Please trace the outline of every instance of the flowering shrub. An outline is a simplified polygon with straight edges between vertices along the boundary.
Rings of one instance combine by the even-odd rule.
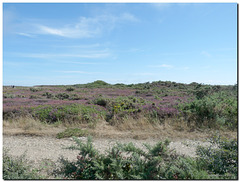
[[[45,118],[48,123],[53,123],[59,120],[64,121],[68,120],[70,122],[75,121],[96,123],[97,120],[93,112],[84,111],[81,109],[77,110],[73,108],[65,109],[66,105],[82,105],[81,108],[88,107],[95,105],[98,111],[96,114],[112,124],[117,124],[128,118],[138,119],[142,116],[148,119],[152,123],[163,123],[166,119],[170,118],[177,122],[179,119],[187,121],[189,125],[193,125],[197,127],[223,128],[236,129],[238,124],[237,117],[238,112],[237,107],[237,86],[215,86],[198,84],[194,82],[190,84],[183,84],[172,82],[165,82],[161,81],[127,85],[121,84],[112,85],[99,80],[93,83],[68,86],[43,86],[28,88],[30,87],[3,88],[3,115],[4,119],[12,119],[19,116],[29,114],[41,118],[42,122]]]

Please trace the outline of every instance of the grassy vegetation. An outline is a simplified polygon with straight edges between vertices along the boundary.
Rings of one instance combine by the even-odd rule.
[[[86,84],[50,86],[3,88],[3,125],[22,128],[26,132],[36,133],[48,127],[57,128],[59,124],[67,127],[64,131],[58,132],[57,138],[87,136],[89,129],[94,129],[98,123],[104,122],[119,130],[145,129],[149,126],[164,125],[170,121],[176,131],[188,131],[184,127],[208,130],[237,131],[238,123],[237,85],[222,86],[218,85],[206,85],[195,83],[187,84],[165,81],[125,85],[126,84],[117,84],[113,85],[100,80]],[[68,179],[237,179],[237,163],[238,159],[237,152],[237,141],[215,137],[212,141],[212,146],[205,148],[199,147],[197,151],[198,158],[191,158],[177,155],[168,149],[168,141],[160,142],[154,146],[147,146],[145,151],[130,144],[124,145],[118,144],[109,150],[106,155],[102,155],[92,147],[91,139],[85,144],[75,138],[78,145],[72,148],[76,148],[80,151],[77,162],[72,162],[62,159],[62,169],[54,172],[57,177],[63,176]],[[6,154],[3,155],[4,179],[36,179],[41,178],[19,159],[15,160]],[[85,125],[84,129],[80,126]]]

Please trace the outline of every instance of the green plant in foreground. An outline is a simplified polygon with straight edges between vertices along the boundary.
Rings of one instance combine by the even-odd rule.
[[[156,145],[152,146],[145,144],[145,150],[136,147],[133,143],[125,144],[118,143],[107,151],[105,155],[99,153],[93,146],[91,137],[90,136],[85,144],[83,142],[75,137],[73,137],[77,145],[69,147],[69,149],[75,149],[80,150],[76,162],[70,162],[62,158],[61,160],[62,166],[58,173],[62,175],[67,179],[113,179],[118,179],[116,180],[125,179],[125,180],[134,179],[156,180],[163,179],[232,179],[236,179],[236,168],[230,168],[234,170],[226,170],[223,172],[215,170],[215,172],[211,171],[204,155],[200,154],[197,160],[189,157],[180,156],[168,149],[169,141],[159,142]],[[225,149],[235,148],[235,144],[231,143],[224,144]],[[214,155],[211,157],[215,160],[218,160],[218,156]],[[222,163],[217,163],[219,170],[221,167]],[[237,155],[236,150],[230,155]],[[222,158],[225,163],[227,163],[228,159]],[[229,157],[228,152],[223,154]],[[208,158],[209,162],[213,161]],[[234,163],[237,164],[234,158]],[[204,148],[202,148],[203,152]]]
[[[88,132],[86,131],[88,130],[83,130],[79,128],[68,128],[62,132],[58,133],[57,136],[58,139],[70,137],[75,136],[75,137],[79,137],[86,136]]]
[[[24,155],[20,156],[20,157],[15,159],[9,155],[7,151],[5,149],[3,152],[3,179],[6,180],[17,180],[36,179],[42,179],[42,178],[37,172],[37,170],[32,170],[30,166],[28,165],[26,165],[26,160]]]
[[[238,147],[237,140],[229,140],[225,138],[221,138],[221,137],[217,135],[212,138],[210,147],[203,147],[199,146],[197,150],[197,153],[199,157],[197,159],[198,163],[201,168],[206,170],[215,175],[219,176],[220,179],[237,179],[238,175]]]

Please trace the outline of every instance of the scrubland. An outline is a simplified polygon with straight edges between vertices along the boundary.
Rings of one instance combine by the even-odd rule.
[[[31,87],[3,87],[3,135],[47,136],[54,137],[59,139],[73,137],[76,142],[79,153],[75,162],[61,159],[61,167],[52,171],[56,179],[62,178],[73,179],[237,179],[237,157],[238,102],[237,97],[237,85],[222,86],[216,85],[205,85],[196,83],[186,84],[164,81],[128,85],[118,84],[113,85],[99,80],[92,83],[84,84],[47,86],[43,85]],[[4,153],[3,160],[3,179],[29,179],[48,178],[38,174],[38,170],[27,166],[22,159],[13,159],[8,153]],[[124,144],[117,144],[110,149],[106,155],[99,153],[92,145],[91,138],[112,138],[117,139],[130,138],[138,140],[155,138],[160,140],[154,146],[146,145],[146,150],[136,147],[134,143]],[[169,142],[166,138],[171,140],[184,139],[212,140],[211,147],[197,147],[197,158],[179,155],[169,149]],[[88,141],[84,143],[76,137],[89,136]],[[11,171],[7,170],[11,165]],[[18,173],[15,171],[23,171]]]

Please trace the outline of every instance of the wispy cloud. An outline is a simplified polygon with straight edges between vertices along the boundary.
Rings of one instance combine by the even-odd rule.
[[[61,36],[66,36],[66,32],[65,34],[64,30],[60,29],[52,28],[42,25],[35,25],[39,28],[40,32],[40,33],[47,34],[49,34]]]
[[[24,33],[20,32],[19,33],[15,33],[22,36],[33,38],[37,36],[27,33]]]
[[[112,31],[119,23],[130,22],[139,22],[140,20],[132,14],[128,13],[123,13],[119,15],[118,16],[110,14],[101,15],[94,17],[80,17],[76,22],[68,23],[56,26],[49,25],[37,22],[28,24],[28,30],[24,29],[22,30],[20,35],[24,36],[29,35],[51,35],[69,38],[89,38],[101,35],[105,32]]]
[[[165,64],[161,64],[163,65],[150,65],[147,67],[160,68],[173,68],[173,66],[171,65]]]
[[[46,53],[48,54],[40,53],[22,53],[16,54],[21,57],[36,58],[48,59],[49,58],[75,58],[73,57],[78,58],[87,58],[92,59],[101,58],[105,58],[110,56],[110,53],[106,52],[100,53],[88,52],[90,53],[73,54],[52,54]]]

